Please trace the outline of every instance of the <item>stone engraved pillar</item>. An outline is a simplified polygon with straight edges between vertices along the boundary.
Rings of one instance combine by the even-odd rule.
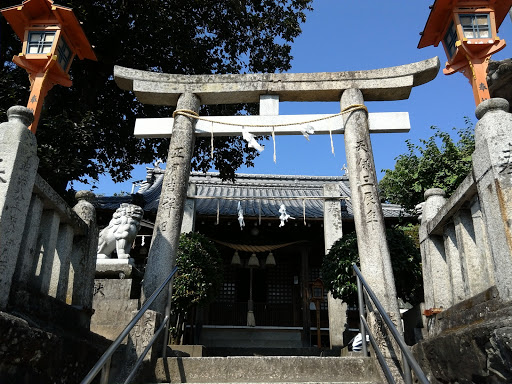
[[[452,305],[453,296],[452,292],[450,272],[444,247],[444,237],[433,235],[428,236],[426,227],[428,222],[433,219],[446,202],[444,190],[437,188],[427,189],[424,194],[425,202],[422,215],[422,225],[420,229],[420,243],[424,281],[425,305],[427,309],[436,308],[442,308],[446,309]]]
[[[194,131],[196,120],[182,115],[176,115],[168,154],[166,167],[157,215],[154,227],[153,237],[143,283],[143,300],[149,297],[167,277],[175,265],[178,245],[191,166],[195,137]],[[200,100],[195,94],[185,93],[180,96],[177,105],[177,110],[184,109],[198,112],[200,105]],[[168,297],[168,290],[164,290],[150,308],[163,314]]]
[[[370,138],[367,113],[363,110],[357,110],[348,114],[344,114],[346,159],[348,166],[351,195],[361,268],[364,277],[401,333],[402,329],[389,250],[386,238],[384,219],[377,189],[377,180]],[[348,89],[343,92],[341,99],[341,108],[343,109],[355,104],[365,104],[361,91],[357,89]]]
[[[12,280],[16,265],[28,210],[30,205],[32,191],[38,167],[37,146],[35,136],[27,129],[33,120],[33,114],[29,109],[20,106],[10,107],[7,113],[8,122],[0,124],[0,310],[4,310],[7,306]]]
[[[491,250],[493,262],[495,283],[501,298],[505,300],[512,300],[512,175],[512,114],[508,113],[509,104],[505,99],[495,98],[482,102],[476,109],[476,115],[479,120],[475,127],[475,150],[472,156],[473,173],[477,186],[483,218],[487,231],[489,242],[492,246]]]
[[[335,242],[343,237],[342,225],[341,202],[339,198],[341,194],[340,188],[338,184],[330,183],[332,184],[325,184],[323,188],[323,193],[325,197],[333,197],[333,199],[324,199],[324,232],[325,254],[327,254]],[[347,305],[339,299],[335,299],[329,291],[328,296],[329,335],[331,348],[343,346],[343,333],[345,329]]]

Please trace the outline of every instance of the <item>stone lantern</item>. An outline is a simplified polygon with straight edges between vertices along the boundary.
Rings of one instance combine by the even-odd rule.
[[[431,12],[421,36],[418,48],[423,48],[431,45],[438,46],[439,42],[443,43],[448,60],[443,72],[446,76],[460,71],[468,78],[472,86],[476,105],[490,97],[486,79],[487,68],[491,55],[499,51],[505,47],[505,41],[499,38],[497,34],[499,27],[508,13],[512,4],[512,0],[436,0],[431,7]]]
[[[30,128],[35,134],[44,99],[48,91],[55,85],[71,86],[72,82],[68,73],[72,62],[75,56],[84,59],[97,60],[93,50],[71,8],[57,5],[51,0],[24,0],[21,5],[5,8],[0,10],[3,15],[23,44],[21,53],[13,58],[13,62],[27,71],[29,75],[31,86],[31,91],[27,107],[34,112],[34,121]]]

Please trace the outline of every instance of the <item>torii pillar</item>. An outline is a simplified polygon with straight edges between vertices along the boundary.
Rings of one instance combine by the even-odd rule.
[[[259,103],[262,96],[271,95],[269,102],[288,101],[339,101],[341,96],[342,108],[367,101],[399,100],[408,98],[413,87],[430,82],[439,72],[440,60],[436,57],[425,61],[389,68],[365,71],[326,73],[290,74],[186,75],[155,73],[116,66],[113,71],[116,82],[123,89],[133,91],[141,103],[161,105],[177,105],[178,110],[189,110],[196,114],[200,104],[210,104]],[[358,238],[362,272],[369,282],[386,310],[401,329],[389,252],[385,237],[384,221],[376,187],[375,169],[369,136],[370,132],[403,132],[409,129],[408,116],[397,114],[367,114],[362,110],[357,110],[335,120],[336,126],[332,127],[323,120],[313,124],[316,134],[345,133],[354,215]],[[167,168],[143,288],[147,297],[169,275],[175,262],[194,142],[194,118],[177,115],[176,119],[148,119],[143,126],[149,128],[139,137],[167,137],[172,135]],[[257,135],[302,135],[301,124],[320,115],[295,115],[291,116],[227,116],[210,118],[218,122],[214,128],[210,122],[198,122],[195,127],[195,136],[217,136],[242,135],[242,127],[251,124],[263,124],[257,128],[251,128],[250,133]],[[167,298],[163,296],[153,308],[163,314]],[[264,125],[284,123],[289,125],[272,128]],[[228,121],[239,126],[235,128],[221,124]]]
[[[194,132],[196,120],[179,114],[174,120],[173,133],[170,144],[166,167],[156,220],[154,226],[152,241],[143,282],[143,299],[150,296],[159,286],[172,270],[176,263],[176,257],[187,195],[188,185],[195,140]],[[176,108],[198,113],[201,101],[197,95],[190,93],[184,93],[179,96]],[[164,290],[150,308],[163,314],[168,298],[168,290]]]

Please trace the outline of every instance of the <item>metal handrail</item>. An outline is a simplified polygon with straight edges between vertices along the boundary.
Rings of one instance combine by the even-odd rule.
[[[382,305],[363,277],[356,264],[353,264],[353,268],[357,278],[358,286],[358,295],[360,306],[361,328],[361,334],[366,331],[364,324],[366,323],[364,316],[361,312],[361,305],[364,301],[363,292],[360,286],[362,284],[368,295],[371,299],[398,345],[402,353],[404,367],[403,368],[406,382],[408,383],[412,382],[411,374],[410,373],[411,369],[414,371],[420,383],[425,384],[431,384],[427,378],[406,344]],[[363,346],[366,346],[366,338],[363,338]]]
[[[163,290],[171,281],[178,269],[176,266],[155,292],[149,297],[135,316],[116,339],[105,352],[83,380],[82,380],[81,384],[87,384],[91,383],[100,371],[102,371],[101,384],[107,384],[109,379],[110,361],[114,353],[122,342],[144,314],[150,306]],[[129,382],[142,362],[143,359],[148,352],[162,330],[169,321],[169,316],[166,316],[161,327],[157,331],[146,348],[134,367],[132,371],[126,380],[125,384]],[[170,296],[168,300],[170,303]]]

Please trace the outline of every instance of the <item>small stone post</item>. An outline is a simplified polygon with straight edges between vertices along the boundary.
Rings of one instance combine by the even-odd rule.
[[[12,280],[16,265],[25,224],[38,167],[37,144],[35,137],[28,129],[33,120],[33,114],[29,109],[19,106],[10,107],[7,113],[8,122],[0,124],[0,268],[0,310],[5,310],[8,302]]]
[[[489,242],[492,246],[491,251],[494,269],[494,279],[501,298],[506,301],[512,299],[512,148],[512,114],[508,113],[509,104],[505,99],[495,98],[481,102],[476,109],[476,115],[479,120],[475,128],[475,150],[472,157],[474,178],[477,186],[483,219],[487,230]]]
[[[452,305],[453,295],[451,284],[450,270],[446,258],[444,246],[445,241],[443,237],[433,235],[427,236],[426,224],[433,219],[446,202],[445,195],[445,191],[439,188],[433,188],[427,190],[424,194],[425,202],[422,214],[422,225],[420,229],[420,245],[422,257],[422,262],[424,286],[425,305],[426,309],[437,308],[442,308],[446,309]]]
[[[351,200],[353,209],[361,268],[361,272],[397,327],[401,333],[402,328],[389,250],[387,242],[383,215],[377,188],[377,180],[369,132],[367,111],[357,110],[344,115],[345,132],[344,136],[351,192]],[[348,89],[343,92],[341,99],[341,109],[347,108],[352,105],[364,104],[363,94],[357,89]]]
[[[94,290],[94,279],[96,267],[96,259],[98,244],[98,232],[95,209],[91,202],[95,200],[95,195],[89,191],[78,191],[75,196],[78,202],[73,208],[73,211],[87,224],[89,228],[87,236],[80,239],[73,244],[73,252],[71,256],[71,268],[69,272],[68,292],[72,287],[72,304],[81,306],[86,310],[91,310]],[[89,328],[91,312],[88,321],[87,328]]]
[[[143,283],[143,299],[147,299],[154,292],[170,273],[175,265],[178,245],[182,222],[195,139],[194,131],[196,120],[182,115],[176,115],[168,154],[166,167],[157,215],[154,227],[153,238]],[[177,105],[177,110],[188,110],[198,112],[200,105],[200,100],[195,94],[185,93],[180,96]],[[168,291],[164,290],[150,308],[162,314],[164,313],[168,295]]]
[[[332,184],[325,184],[323,188],[324,197],[333,197],[333,199],[324,199],[324,233],[325,253],[327,254],[335,242],[343,237],[342,224],[341,203],[339,198],[341,194],[340,188],[338,184],[330,183]],[[345,329],[346,319],[347,305],[339,299],[335,299],[329,291],[328,294],[328,307],[330,347],[343,347],[343,333]]]

